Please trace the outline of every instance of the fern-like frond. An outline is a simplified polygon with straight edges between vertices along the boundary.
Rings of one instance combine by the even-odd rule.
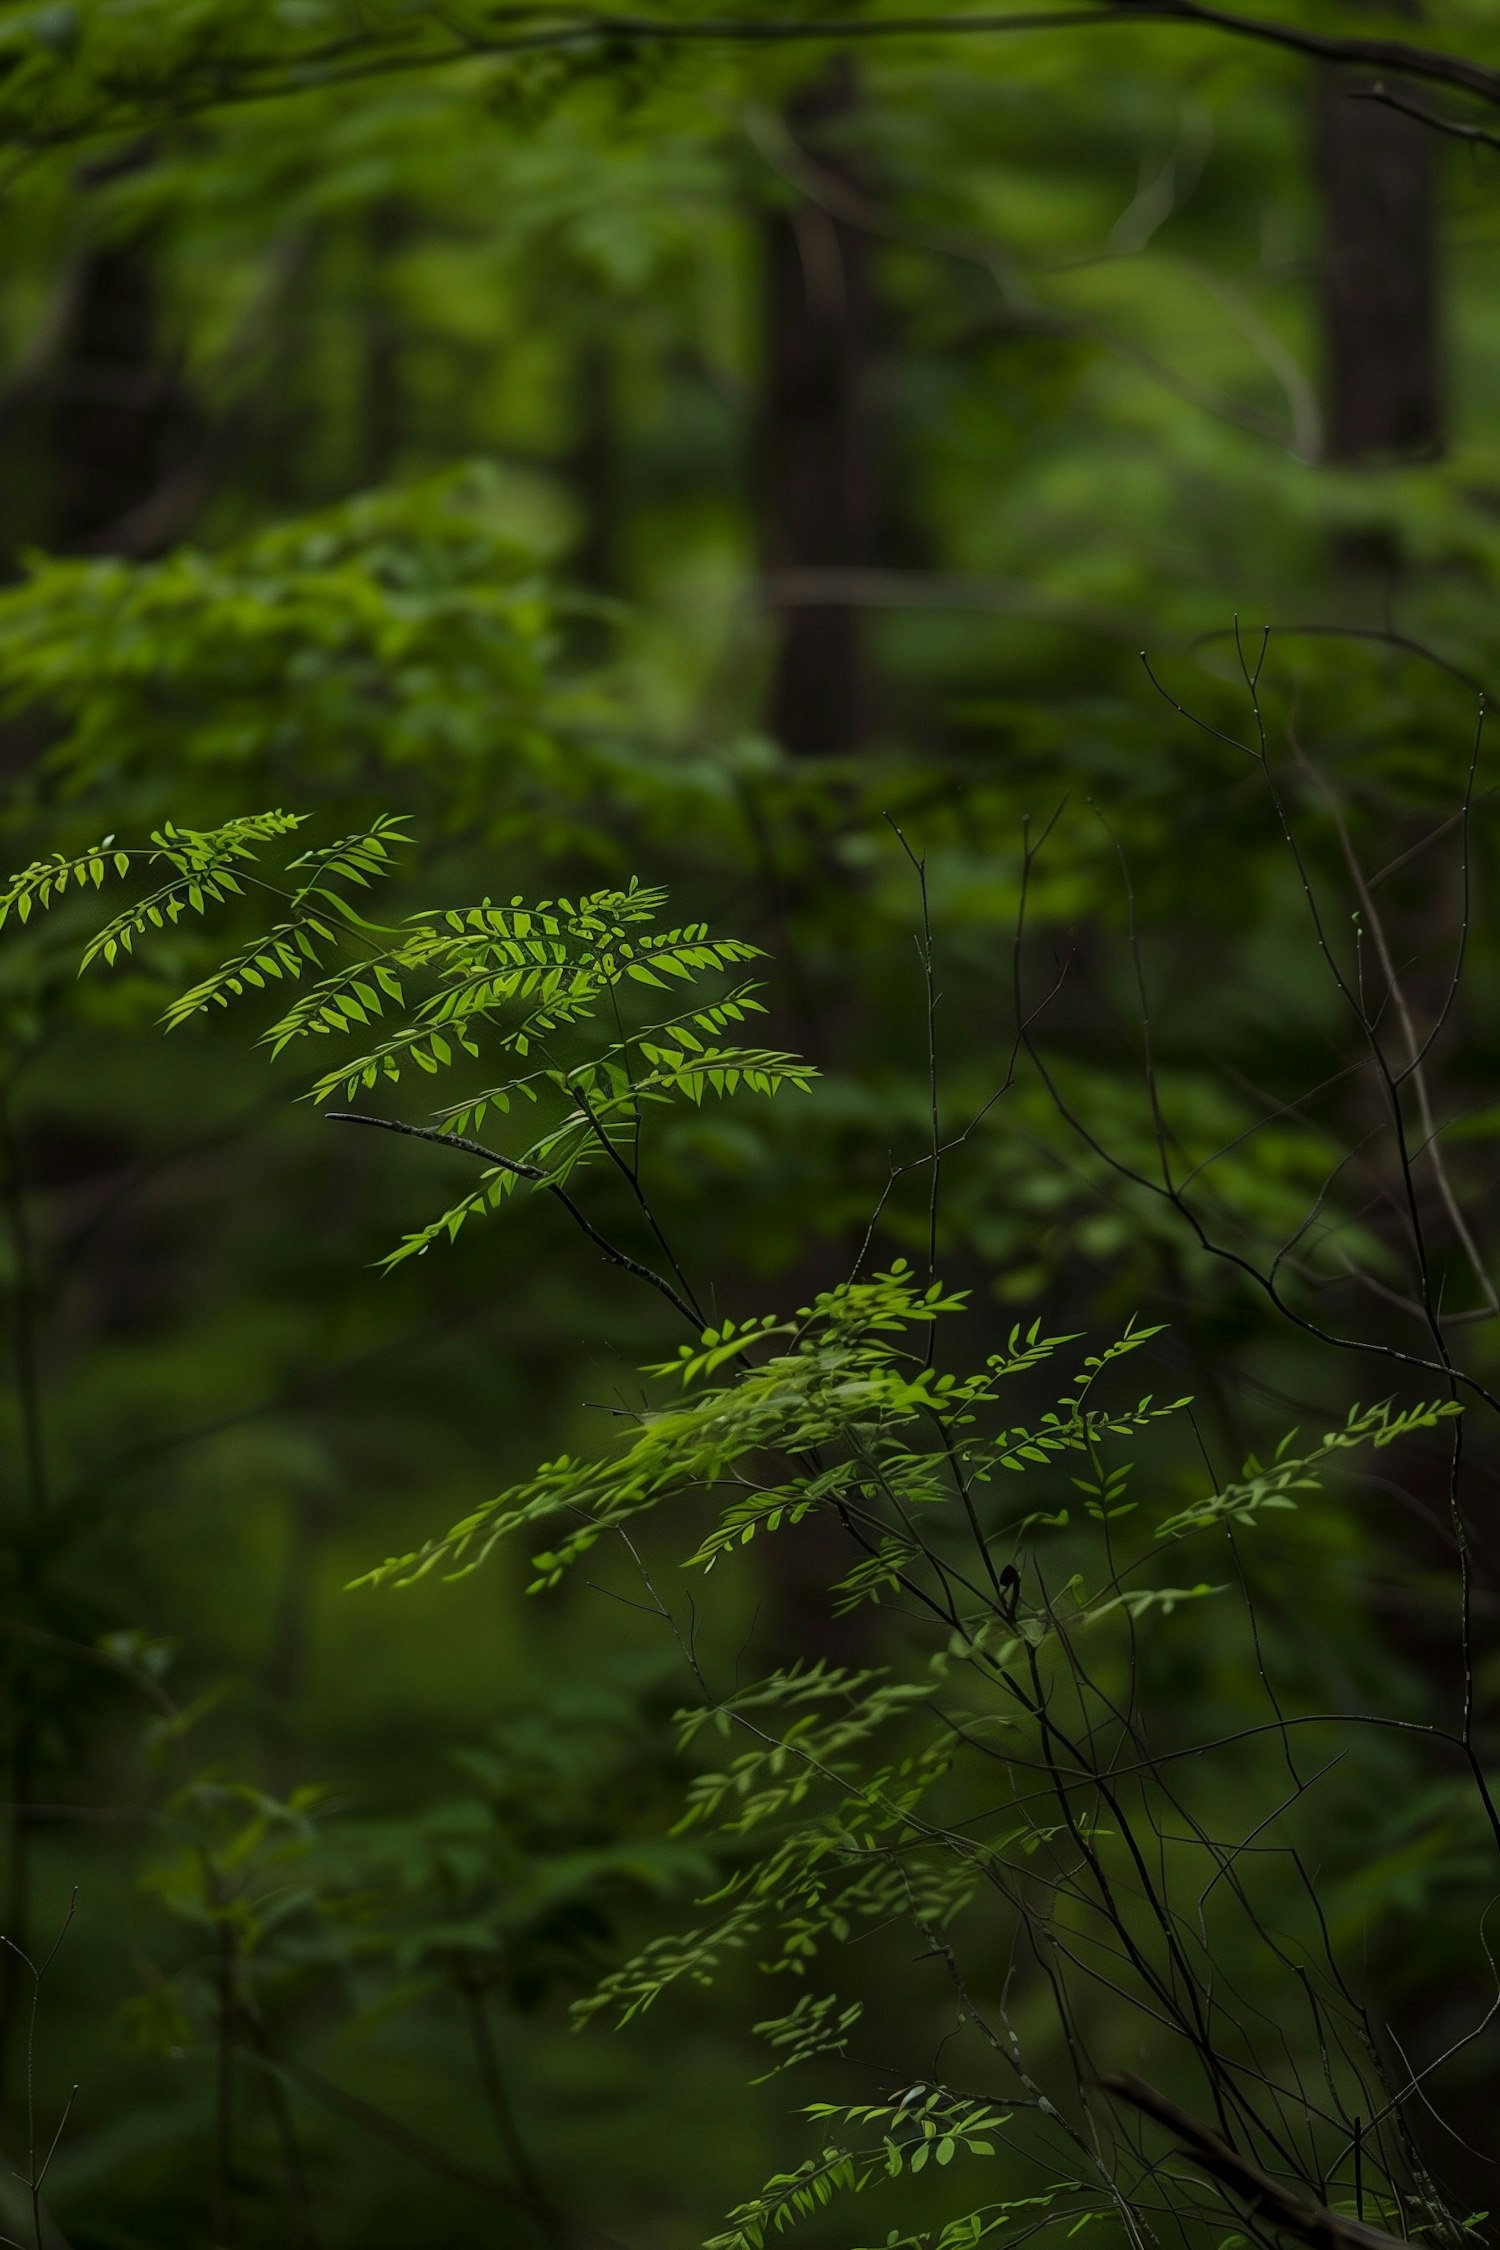
[[[1337,1455],[1369,1446],[1379,1450],[1414,1432],[1429,1430],[1464,1411],[1457,1400],[1422,1401],[1403,1410],[1386,1400],[1368,1408],[1357,1405],[1350,1409],[1342,1426],[1325,1433],[1316,1445],[1294,1452],[1295,1431],[1287,1434],[1272,1461],[1264,1466],[1253,1456],[1246,1462],[1243,1476],[1166,1518],[1158,1525],[1158,1537],[1165,1540],[1228,1523],[1251,1527],[1267,1514],[1296,1510],[1300,1494],[1320,1488],[1327,1468]]]
[[[388,878],[393,871],[390,862],[392,850],[408,846],[411,840],[405,833],[405,815],[381,815],[367,830],[347,836],[325,846],[315,847],[288,863],[288,874],[308,870],[296,894],[294,904],[319,891],[320,887],[335,878],[364,888],[374,881]]]
[[[175,1029],[214,1005],[224,1007],[249,990],[263,990],[269,982],[300,978],[305,967],[320,965],[319,945],[335,943],[335,933],[328,923],[309,911],[294,920],[282,922],[235,953],[198,984],[178,995],[163,1012],[162,1021],[169,1030]]]
[[[211,831],[193,830],[168,822],[152,834],[149,846],[122,847],[111,836],[81,853],[38,860],[14,876],[0,893],[0,926],[13,910],[24,924],[35,908],[46,911],[72,889],[101,888],[107,874],[124,878],[136,864],[172,867],[174,876],[135,906],[122,912],[87,942],[81,965],[87,967],[102,957],[108,965],[148,927],[163,928],[178,921],[189,910],[198,913],[241,889],[233,874],[234,865],[255,860],[258,846],[293,832],[307,816],[273,812],[240,817]]]
[[[163,1013],[167,1029],[175,1029],[212,1005],[226,1006],[248,990],[262,990],[268,981],[299,980],[307,967],[322,966],[320,947],[337,944],[340,934],[329,914],[362,929],[370,928],[331,885],[342,880],[364,886],[391,873],[390,849],[406,840],[395,817],[381,817],[370,830],[309,851],[290,862],[286,871],[313,870],[291,896],[289,917],[263,936],[250,941],[202,982],[176,998]],[[357,968],[334,980],[345,994],[344,1008],[366,1006],[378,1014],[380,1006],[373,966],[366,964],[363,976]]]
[[[72,886],[76,890],[101,887],[107,875],[126,877],[137,854],[116,846],[111,835],[97,845],[75,855],[60,854],[35,862],[12,877],[0,893],[0,927],[13,910],[22,924],[28,921],[35,907],[45,911]]]
[[[351,1023],[364,1024],[382,1017],[389,1006],[405,1007],[405,988],[394,962],[402,957],[399,947],[362,958],[309,986],[296,996],[287,1012],[260,1035],[261,1043],[270,1047],[275,1058],[296,1038],[347,1030]]]
[[[243,895],[237,869],[257,861],[261,845],[295,832],[307,816],[275,812],[238,818],[213,831],[188,830],[169,823],[153,833],[147,863],[167,864],[175,871],[170,878],[96,932],[85,947],[80,965],[82,971],[99,959],[111,966],[119,953],[130,953],[136,939],[148,931],[173,927],[189,912],[203,916],[209,904],[222,904],[227,897]]]

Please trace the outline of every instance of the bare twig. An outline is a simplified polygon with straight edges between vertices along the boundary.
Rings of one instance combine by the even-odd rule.
[[[36,2040],[41,1990],[77,1912],[77,1888],[72,1891],[62,1922],[46,1955],[38,1962],[11,1938],[0,1933],[0,1944],[23,1965],[31,1979],[30,2004],[26,2022],[25,2068],[27,2128],[27,2167],[22,2182],[28,2193],[32,2220],[33,2250],[47,2250],[42,2189],[79,2088],[72,2087],[45,2153],[40,2156],[36,2117]]]

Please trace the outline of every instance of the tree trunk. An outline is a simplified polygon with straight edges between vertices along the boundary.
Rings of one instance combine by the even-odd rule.
[[[869,237],[805,195],[769,212],[764,242],[767,336],[760,461],[763,555],[769,572],[860,568],[870,563],[872,503],[868,386],[873,304]],[[780,616],[767,724],[789,751],[803,755],[844,756],[859,751],[867,736],[869,700],[861,617],[851,605],[796,605]],[[837,144],[837,128],[857,107],[854,67],[846,58],[832,66],[789,110],[788,127],[830,177],[858,187],[854,166]]]
[[[174,537],[198,493],[198,428],[186,391],[160,355],[156,295],[148,253],[136,244],[105,244],[84,252],[31,367],[5,400],[3,469],[18,456],[31,471],[0,527],[0,581],[15,574],[17,550],[31,537],[60,552],[152,554]],[[42,1369],[50,1295],[44,1225],[32,1229],[33,1180],[22,1133],[6,1120],[3,1156],[17,1276],[4,1309],[16,1331],[16,1392],[27,1457],[30,1520],[5,1528],[18,1553],[16,1605],[22,1625],[57,1631],[45,1582],[59,1533],[48,1526]],[[30,1947],[32,1918],[31,1803],[44,1794],[45,1669],[35,1648],[22,1640],[11,1649],[6,1717],[9,1820],[0,1885],[0,1926],[12,1943],[0,1952],[0,2117],[16,2110],[18,2078],[24,2095],[24,1978],[19,1954]],[[44,745],[35,723],[22,719],[0,727],[0,772],[29,765]]]
[[[1322,298],[1327,458],[1341,464],[1433,458],[1444,448],[1446,415],[1439,313],[1438,266],[1434,203],[1435,137],[1427,127],[1375,101],[1352,97],[1369,89],[1369,77],[1325,66],[1318,74],[1316,108],[1317,171],[1323,206]]]
[[[575,367],[575,438],[567,468],[579,513],[579,533],[574,551],[573,574],[580,585],[592,594],[615,595],[620,592],[621,466],[614,368],[606,336],[596,329],[578,339]]]
[[[148,252],[134,243],[100,245],[85,254],[74,301],[75,310],[48,382],[46,450],[53,464],[49,542],[63,551],[123,552],[142,557],[157,552],[179,534],[198,496],[198,423],[179,378],[161,356],[156,289]]]

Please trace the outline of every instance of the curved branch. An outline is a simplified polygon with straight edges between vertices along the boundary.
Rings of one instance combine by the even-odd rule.
[[[849,18],[819,15],[791,21],[732,16],[683,21],[660,16],[589,12],[559,19],[560,10],[497,8],[490,19],[505,29],[450,32],[449,43],[389,48],[353,37],[288,53],[219,57],[198,87],[182,90],[180,82],[118,87],[89,115],[29,131],[21,124],[9,137],[22,153],[77,144],[102,135],[137,130],[148,121],[186,118],[215,110],[453,64],[619,44],[724,46],[847,45],[899,39],[966,38],[1151,23],[1203,28],[1322,62],[1338,63],[1454,89],[1500,108],[1500,68],[1400,39],[1326,33],[1185,0],[1104,0],[1102,5],[1065,9]]]

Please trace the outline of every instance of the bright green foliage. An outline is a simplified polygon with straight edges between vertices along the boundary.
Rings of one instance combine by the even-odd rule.
[[[659,1759],[683,1774],[680,1815],[655,1835],[592,1839],[510,1867],[511,1902],[498,1912],[484,1890],[507,1850],[488,1810],[434,1812],[419,1833],[351,1829],[342,1848],[315,1827],[316,1790],[276,1797],[209,1772],[191,1779],[164,1818],[198,1836],[149,1878],[162,1904],[211,1934],[216,1967],[152,1987],[139,2030],[173,2052],[207,2013],[223,2043],[238,2017],[306,1983],[338,1982],[372,1953],[452,1990],[485,2041],[489,1997],[592,1967],[590,1936],[622,1896],[663,1904],[695,1885],[691,1925],[652,1933],[572,2003],[573,2020],[637,2027],[665,1997],[715,1995],[756,1975],[804,1982],[869,1947],[895,1982],[920,1969],[903,2010],[1004,2065],[1006,2108],[923,2079],[892,2103],[811,2105],[825,2145],[731,2213],[723,2250],[755,2250],[844,2194],[886,2193],[957,2158],[1041,2151],[1050,2171],[1082,2168],[1042,2209],[1070,2229],[1108,2209],[1134,2226],[1152,2173],[1127,2141],[1105,2151],[1056,2066],[1092,1977],[1092,1943],[1103,1926],[1117,2005],[1192,2038],[1215,1999],[1213,1960],[1227,1941],[1255,1960],[1257,2014],[1224,2012],[1202,2061],[1242,2106],[1256,2151],[1275,2145],[1254,2091],[1312,1989],[1319,2022],[1339,2025],[1329,2096],[1338,2106],[1384,2099],[1377,2061],[1345,2036],[1359,2021],[1321,1907],[1280,1863],[1250,1871],[1179,1802],[1171,1761],[1208,1773],[1239,1738],[1184,1740],[1159,1764],[1133,1719],[1149,1663],[1202,1601],[1224,1608],[1223,1537],[1298,1511],[1340,1456],[1381,1451],[1452,1421],[1458,1399],[1353,1408],[1311,1448],[1289,1435],[1235,1480],[1208,1484],[1181,1436],[1194,1400],[1121,1387],[1124,1362],[1160,1346],[1165,1326],[1129,1318],[1106,1345],[1021,1321],[967,1373],[943,1345],[973,1319],[970,1298],[900,1260],[817,1292],[794,1313],[707,1321],[643,1182],[658,1113],[745,1091],[806,1090],[815,1073],[786,1052],[724,1043],[759,1002],[749,984],[700,999],[704,979],[733,979],[758,949],[664,917],[665,891],[640,884],[553,900],[432,909],[376,924],[351,900],[394,872],[402,827],[386,817],[262,874],[264,851],[299,830],[297,817],[270,813],[205,832],[163,828],[144,858],[173,872],[84,944],[85,961],[116,962],[142,936],[264,888],[278,895],[279,920],[166,1005],[169,1029],[275,982],[300,988],[261,1041],[279,1056],[307,1037],[379,1037],[311,1084],[314,1104],[476,1066],[485,1082],[423,1124],[353,1112],[484,1165],[478,1187],[386,1258],[392,1267],[527,1187],[551,1194],[595,1248],[666,1297],[697,1334],[651,1365],[610,1449],[558,1455],[440,1534],[360,1575],[361,1592],[469,1575],[521,1538],[540,1592],[586,1563],[641,1590],[612,1589],[667,1628],[695,1690]],[[887,1660],[857,1665],[802,1655],[749,1682],[717,1685],[656,1575],[671,1563],[723,1584],[821,1526],[841,1552],[822,1572],[833,1618],[889,1615]],[[774,2066],[844,2067],[875,2016],[866,1993],[803,1990],[780,2014],[750,2015]],[[1046,1957],[1056,2024],[1042,2062],[970,1992],[971,1957],[991,1954],[1002,1941]],[[28,868],[6,894],[20,916],[100,883],[111,846]],[[575,1200],[584,1173],[627,1191],[664,1264],[646,1267]],[[513,1156],[478,1143],[469,1130],[535,1107],[542,1131]],[[377,1935],[359,1902],[359,1865],[380,1870],[396,1911]],[[1274,1766],[1256,1766],[1250,1837],[1281,1817]],[[950,2223],[977,2242],[1023,2207],[1000,2200]],[[1167,1578],[1189,1542],[1212,1542],[1212,1576]],[[1253,1738],[1326,1720],[1275,1701]],[[1371,2192],[1404,2193],[1396,2162],[1371,2153]],[[506,1768],[483,1760],[473,1769],[491,1796],[508,1794]],[[677,986],[693,998],[664,1016],[649,997]],[[898,2022],[903,2078],[920,2058]],[[1031,1506],[1011,1476],[1045,1487]]]
[[[957,2019],[1006,2052],[1028,2123],[1063,2161],[1089,2152],[1061,2097],[1046,2094],[968,1999],[960,1949],[976,1940],[975,1916],[1002,1905],[1059,1963],[1061,2009],[1091,1906],[1119,1930],[1122,1991],[1150,2015],[1218,1937],[1150,1929],[1188,1867],[1199,1862],[1210,1888],[1234,1867],[1202,1833],[1169,1839],[1151,1800],[1175,1794],[1163,1770],[1115,1782],[1140,1746],[1098,1668],[1136,1667],[1136,1629],[1162,1630],[1184,1602],[1227,1589],[1151,1584],[1160,1554],[1276,1507],[1294,1510],[1330,1457],[1440,1425],[1453,1404],[1359,1411],[1302,1457],[1284,1443],[1274,1468],[1179,1508],[1130,1509],[1112,1455],[1192,1403],[1111,1405],[1097,1395],[1118,1362],[1157,1333],[1131,1325],[1112,1346],[1084,1355],[1079,1378],[1020,1434],[997,1416],[1000,1386],[1076,1340],[1016,1332],[981,1374],[958,1378],[914,1345],[964,1302],[901,1266],[825,1293],[791,1319],[710,1331],[653,1375],[683,1385],[685,1402],[642,1406],[616,1452],[590,1462],[564,1457],[413,1554],[389,1561],[364,1582],[409,1584],[436,1567],[472,1571],[506,1537],[567,1525],[563,1540],[533,1555],[535,1590],[557,1586],[567,1568],[617,1538],[665,1623],[673,1620],[638,1556],[644,1517],[667,1506],[686,1521],[675,1542],[684,1562],[741,1557],[755,1532],[827,1517],[858,1557],[840,1590],[900,1602],[909,1653],[903,1671],[795,1663],[681,1713],[679,1747],[688,1751],[708,1729],[743,1749],[690,1782],[678,1830],[713,1836],[722,1880],[701,1902],[715,1918],[651,1942],[573,2010],[632,2025],[669,1992],[713,1987],[746,1961],[800,1978],[825,1954],[898,1931],[898,1948],[924,1947],[958,2002]],[[936,2087],[885,2110],[814,2105],[810,2116],[889,2127],[873,2150],[827,2145],[734,2212],[721,2242],[751,2250],[840,2194],[994,2149],[1012,2121]],[[1052,1471],[1069,1452],[1088,1460],[1096,1571],[1058,1586],[1041,1533],[1068,1524],[1068,1511],[1018,1517],[991,1476],[997,1464]],[[1248,1914],[1269,1955],[1260,1972],[1263,2014],[1299,2008],[1318,1925],[1280,1939],[1262,1928],[1262,1882],[1242,1881],[1224,1897],[1224,1911]],[[842,2053],[867,2008],[809,1994],[758,2027],[790,2064]],[[1011,1789],[1000,1811],[973,1815],[970,1764],[991,1760]],[[1118,2158],[1097,2174],[1123,2218],[1138,2190]],[[1221,2030],[1227,2052],[1255,2072],[1256,2032]],[[1159,1896],[1135,1832],[1143,1820],[1163,1854]],[[1103,1634],[1112,1619],[1116,1646],[1083,1653],[1078,1634]],[[1071,2224],[1104,2206],[1067,2199],[1055,2214]],[[1036,1774],[1051,1786],[1018,1791],[1017,1777]]]
[[[169,823],[152,838],[151,847],[125,851],[110,837],[80,854],[36,862],[13,877],[0,894],[0,924],[13,909],[23,924],[36,906],[45,911],[64,896],[68,888],[101,887],[106,874],[128,875],[134,862],[173,868],[174,876],[93,935],[84,951],[81,968],[101,959],[109,966],[148,928],[158,930],[177,924],[188,910],[202,916],[208,904],[222,904],[229,895],[243,895],[236,864],[256,859],[256,845],[293,833],[303,817],[275,812],[241,818],[212,831],[195,831]]]
[[[705,2250],[763,2250],[768,2237],[815,2213],[841,2193],[858,2194],[880,2179],[920,2173],[930,2161],[943,2168],[958,2154],[981,2157],[995,2154],[993,2134],[1011,2120],[977,2103],[918,2086],[896,2103],[840,2108],[831,2104],[810,2104],[806,2113],[826,2128],[830,2124],[882,2134],[878,2144],[857,2151],[832,2145],[790,2173],[773,2176],[757,2197],[732,2211],[726,2231],[710,2237]]]
[[[560,1519],[576,1524],[558,1546],[533,1555],[538,1587],[557,1583],[565,1569],[595,1546],[603,1533],[682,1495],[744,1486],[771,1511],[777,1503],[750,1485],[746,1468],[767,1454],[810,1455],[839,1441],[860,1442],[861,1449],[825,1492],[821,1478],[783,1503],[795,1521],[828,1498],[860,1485],[864,1437],[874,1446],[916,1423],[929,1401],[932,1379],[879,1340],[884,1331],[932,1321],[953,1302],[937,1287],[919,1293],[903,1271],[821,1296],[788,1327],[796,1348],[776,1354],[729,1385],[699,1388],[686,1402],[643,1417],[638,1433],[615,1456],[591,1463],[562,1457],[412,1554],[385,1562],[368,1583],[408,1580],[440,1566],[473,1569],[511,1532],[538,1529]],[[723,1350],[723,1336],[705,1334],[708,1355],[691,1353],[680,1363],[690,1384],[702,1362]],[[733,1520],[734,1543],[747,1544],[755,1525]],[[751,1343],[778,1332],[760,1327]]]
[[[222,964],[213,974],[172,1001],[163,1015],[168,1028],[175,1029],[212,1006],[223,1006],[270,981],[299,980],[307,969],[318,967],[342,937],[357,931],[374,934],[374,929],[331,884],[336,881],[367,889],[371,881],[389,876],[391,850],[405,843],[398,820],[382,817],[370,831],[306,853],[289,863],[288,873],[310,870],[289,897],[287,917]],[[85,957],[112,959],[113,937],[102,946],[96,936]]]
[[[454,1240],[471,1216],[499,1208],[522,1184],[557,1194],[577,1218],[569,1187],[580,1169],[607,1161],[638,1191],[639,1143],[646,1113],[665,1104],[807,1087],[816,1072],[789,1052],[725,1044],[722,1034],[762,1008],[752,985],[740,984],[721,998],[626,1028],[639,988],[662,992],[730,972],[758,956],[756,946],[711,935],[703,923],[657,928],[666,893],[637,884],[581,898],[418,912],[399,928],[369,922],[344,893],[390,875],[401,824],[384,816],[367,831],[302,854],[285,865],[292,886],[254,879],[284,901],[283,917],[166,1005],[169,1029],[276,981],[299,981],[337,952],[357,948],[355,960],[318,977],[262,1035],[276,1055],[303,1037],[347,1034],[396,1018],[379,1044],[321,1074],[309,1092],[316,1103],[400,1082],[409,1065],[431,1078],[465,1060],[485,1064],[536,1059],[533,1066],[441,1110],[435,1126],[412,1128],[486,1159],[479,1186],[404,1241],[385,1263],[396,1265],[442,1239]],[[163,830],[148,854],[117,853],[112,863],[123,875],[136,857],[171,865],[177,873],[88,939],[82,965],[129,953],[137,937],[244,892],[235,868],[256,861],[256,846],[295,831],[303,817],[276,813],[241,819],[211,833]],[[76,860],[39,863],[16,877],[0,900],[0,921],[12,904],[23,920],[84,880],[102,881],[105,846]],[[467,1138],[492,1113],[507,1115],[518,1100],[548,1116],[541,1134],[516,1155],[495,1154]],[[601,1020],[618,1035],[579,1060],[563,1059],[557,1042]]]
[[[1295,1509],[1300,1503],[1293,1495],[1320,1489],[1322,1466],[1339,1453],[1370,1446],[1379,1450],[1418,1430],[1430,1429],[1463,1410],[1459,1400],[1447,1400],[1398,1410],[1388,1401],[1370,1408],[1350,1407],[1344,1426],[1328,1433],[1307,1453],[1294,1453],[1298,1432],[1289,1430],[1279,1442],[1274,1460],[1264,1469],[1253,1456],[1246,1462],[1244,1478],[1161,1524],[1162,1537],[1205,1528],[1218,1521],[1251,1526],[1266,1512]]]
[[[882,2250],[976,2250],[976,2246],[1007,2227],[1019,2225],[1025,2233],[1039,2228],[1054,2216],[1065,2223],[1065,2235],[1070,2238],[1081,2231],[1091,2220],[1117,2216],[1108,2202],[1077,2200],[1083,2193],[1079,2183],[1063,2181],[1043,2194],[988,2203],[931,2231],[903,2235],[893,2229]]]

